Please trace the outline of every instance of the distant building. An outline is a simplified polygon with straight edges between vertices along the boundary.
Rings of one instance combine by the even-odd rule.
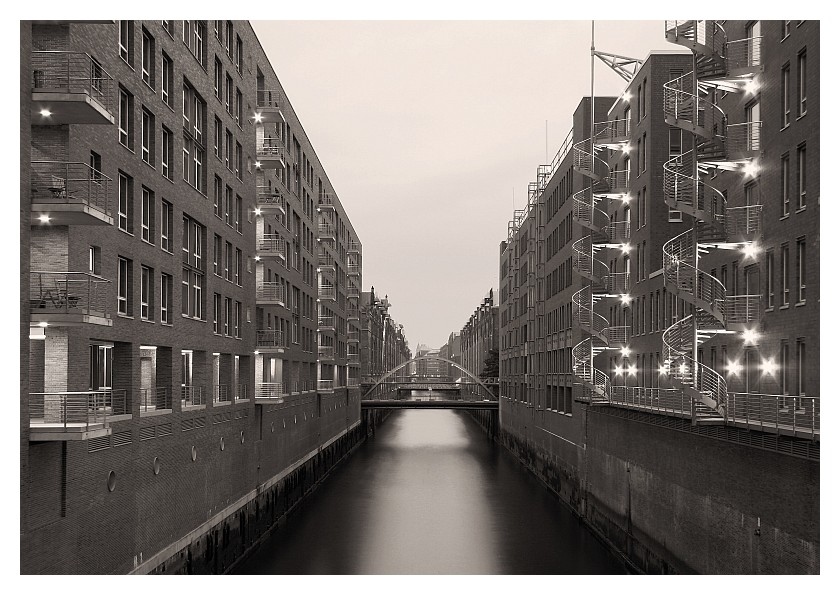
[[[387,294],[382,300],[377,295],[373,286],[369,292],[362,292],[361,299],[359,350],[361,362],[362,388],[363,392],[385,374],[401,364],[411,359],[411,352],[404,335],[403,328],[393,320],[388,312],[390,305]],[[407,368],[397,373],[397,376],[408,376],[410,372]]]
[[[491,288],[488,293],[471,316],[460,332],[461,364],[475,376],[479,376],[482,372],[489,354],[492,350],[499,351],[499,330],[498,305],[494,304],[494,292]]]

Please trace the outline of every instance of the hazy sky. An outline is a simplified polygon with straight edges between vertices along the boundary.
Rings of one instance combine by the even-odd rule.
[[[571,127],[571,113],[590,88],[590,21],[251,21],[363,245],[363,291],[374,285],[380,297],[388,294],[395,322],[403,324],[412,349],[421,341],[434,348],[443,345],[451,331],[459,331],[490,287],[498,288],[499,252],[514,207],[523,208],[528,182],[534,180],[537,166],[546,161],[546,119],[548,123],[548,155],[553,157]],[[597,50],[644,59],[650,50],[681,50],[664,40],[664,21],[597,21],[594,29]],[[618,95],[625,82],[604,64],[595,61],[595,95]]]

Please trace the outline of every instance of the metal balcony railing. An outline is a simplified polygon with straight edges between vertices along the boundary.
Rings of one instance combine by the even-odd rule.
[[[692,46],[696,44],[706,55],[713,54],[722,56],[726,53],[727,36],[722,26],[716,20],[665,20],[665,27],[666,38],[673,42],[694,49]]]
[[[760,233],[762,220],[762,211],[763,205],[758,204],[739,207],[729,207],[725,209],[725,230],[727,238],[731,240],[737,241],[748,236]]]
[[[130,413],[127,406],[126,390],[103,390],[30,393],[28,402],[30,428],[44,428],[72,430],[76,431],[89,429],[93,426],[100,426],[108,423],[108,417]]]
[[[283,198],[282,192],[279,187],[259,186],[257,188],[257,204],[262,207],[277,207],[285,214],[285,202]]]
[[[318,198],[318,206],[324,208],[333,208],[337,200],[336,196],[332,193],[322,192]]]
[[[610,146],[623,144],[629,135],[630,131],[630,118],[597,123],[594,126],[595,132],[595,145]]]
[[[318,295],[319,299],[327,299],[336,300],[336,289],[334,285],[319,285],[318,290]]]
[[[730,154],[761,151],[761,133],[762,121],[753,121],[736,124],[727,125],[726,129],[727,149]]]
[[[335,346],[330,346],[318,345],[318,358],[322,360],[333,360],[335,357]]]
[[[349,263],[347,265],[347,273],[350,275],[356,275],[360,274],[361,270],[361,266],[357,264]]]
[[[249,400],[249,390],[248,384],[238,384],[234,386],[234,396],[235,400]]]
[[[690,416],[692,412],[692,397],[681,390],[670,388],[631,387],[614,385],[610,397],[611,404],[641,408],[655,412],[667,414],[676,414],[682,416]]]
[[[44,161],[31,161],[31,199],[33,203],[84,204],[109,216],[110,212],[109,198],[111,194],[111,179],[99,171],[92,168],[87,164],[78,162]]]
[[[282,382],[276,382],[272,383],[256,383],[255,388],[255,400],[266,399],[276,400],[278,399],[282,400],[283,397],[288,396],[289,392],[287,390],[286,384]]]
[[[348,319],[358,319],[359,317],[359,309],[356,307],[347,307],[345,311],[346,314]]]
[[[258,90],[256,97],[256,107],[259,109],[272,108],[279,109],[279,103],[282,97],[281,91],[277,90]]]
[[[347,355],[347,361],[350,363],[359,363],[360,361],[360,354],[357,352],[348,352]]]
[[[262,141],[257,143],[256,150],[256,155],[258,160],[272,158],[281,160],[285,163],[288,159],[287,151],[282,139],[269,137],[264,137]]]
[[[719,308],[724,312],[725,324],[749,324],[759,321],[761,309],[761,294],[755,295],[748,295],[726,296]]]
[[[350,253],[356,253],[360,252],[361,247],[358,241],[353,240],[348,241],[347,250]]]
[[[358,387],[360,384],[360,379],[358,378],[348,377],[347,380],[347,386],[350,387]]]
[[[726,47],[726,58],[727,66],[728,70],[751,69],[761,65],[762,55],[762,45],[763,37],[757,37],[747,38],[727,42]]]
[[[257,251],[274,254],[285,254],[285,239],[278,233],[258,235],[257,242]]]
[[[229,403],[231,400],[231,396],[230,389],[229,385],[223,384],[213,385],[213,403]]]
[[[94,274],[78,272],[63,272],[31,271],[30,276],[30,314],[75,314],[107,317],[109,308],[107,306],[107,285],[110,281]]]
[[[276,302],[283,306],[285,305],[286,297],[286,287],[284,283],[278,282],[270,282],[262,281],[257,283],[257,294],[256,299],[259,301],[267,301]]]
[[[166,410],[172,409],[172,403],[171,394],[168,387],[156,387],[140,389],[140,411],[143,412]]]
[[[115,87],[113,78],[99,63],[86,53],[61,51],[32,51],[33,92],[46,93],[52,92],[73,94],[80,93],[86,94],[109,112],[114,113],[115,97]]]
[[[331,237],[335,235],[335,228],[330,222],[319,222],[318,227],[319,236],[323,237],[325,236],[329,236]]]
[[[582,384],[582,396],[585,401],[603,400],[607,399],[611,389],[611,382],[608,375],[592,365],[592,338],[586,338],[572,348],[572,359],[573,373]]]
[[[188,385],[181,385],[181,395],[182,407],[197,406],[202,406],[207,404],[207,398],[206,391],[204,386]]]
[[[668,375],[680,383],[692,388],[719,411],[726,406],[726,383],[723,377],[710,367],[698,361],[693,358],[693,347],[696,336],[693,315],[689,315],[670,326],[662,333],[663,353],[664,362],[668,371]]]
[[[820,397],[760,394],[754,393],[729,393],[727,399],[727,422],[736,425],[740,425],[766,432],[785,433],[818,439],[820,434]]]
[[[353,341],[354,342],[358,342],[359,340],[359,331],[348,331],[347,334],[347,341],[349,342]]]
[[[256,344],[256,348],[286,348],[287,346],[284,333],[278,329],[257,329]]]
[[[320,393],[321,391],[325,392],[330,392],[334,390],[334,380],[317,380],[317,389]]]
[[[335,324],[335,317],[330,315],[318,315],[318,327],[330,328],[334,328]]]
[[[318,254],[318,267],[335,267],[335,261],[333,255],[329,252],[325,250],[321,250]]]

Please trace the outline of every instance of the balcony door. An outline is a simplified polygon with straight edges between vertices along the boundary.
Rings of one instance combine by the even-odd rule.
[[[112,390],[112,384],[113,344],[103,344],[90,344],[90,390]]]

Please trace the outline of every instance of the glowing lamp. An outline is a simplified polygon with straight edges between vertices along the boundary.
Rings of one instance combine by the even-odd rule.
[[[753,242],[749,242],[743,246],[742,250],[746,258],[755,258],[759,251],[759,248],[757,244]]]
[[[622,304],[627,305],[625,304],[629,304],[632,298],[629,294],[621,294],[620,299]]]
[[[763,359],[763,360],[760,366],[761,372],[765,375],[772,375],[776,373],[779,367],[777,363],[771,358],[767,359]]]
[[[49,326],[49,323],[45,321],[43,321],[38,323],[38,326],[42,328],[45,328]]]
[[[620,351],[623,357],[627,357],[630,355],[631,351],[629,348],[630,347],[625,346],[620,349]]]
[[[40,115],[43,117],[49,117],[52,115],[50,110],[45,108],[40,110]]]
[[[746,345],[755,345],[759,338],[759,333],[754,329],[747,329],[743,332],[742,336]]]
[[[260,113],[255,113],[254,116],[254,121],[258,123],[262,121],[262,117]]]
[[[254,214],[258,216],[261,215],[261,211],[262,212],[260,208],[255,208],[254,213]]]
[[[751,95],[756,93],[759,87],[758,83],[754,79],[751,79],[745,84],[744,88],[744,92]]]
[[[44,224],[48,223],[51,219],[49,215],[45,214],[41,214],[38,218],[40,222]]]
[[[757,164],[751,161],[744,165],[743,170],[746,177],[754,178],[758,173],[759,169]]]
[[[727,370],[730,375],[735,375],[735,376],[739,375],[742,370],[742,366],[739,362],[735,361],[731,361],[726,365]]]

